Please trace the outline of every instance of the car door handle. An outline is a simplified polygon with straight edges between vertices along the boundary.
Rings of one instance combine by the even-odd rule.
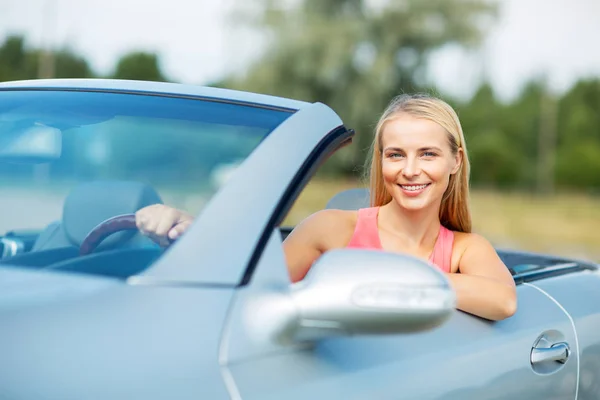
[[[566,362],[570,354],[570,349],[567,343],[560,342],[546,348],[536,347],[533,348],[531,354],[531,363],[535,365],[536,364],[548,362],[553,361],[563,364]]]

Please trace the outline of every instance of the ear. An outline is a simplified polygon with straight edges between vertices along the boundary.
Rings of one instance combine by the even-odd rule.
[[[459,170],[461,166],[463,159],[463,149],[461,148],[459,148],[454,158],[455,165],[454,166],[452,169],[451,174],[452,175],[456,174]]]

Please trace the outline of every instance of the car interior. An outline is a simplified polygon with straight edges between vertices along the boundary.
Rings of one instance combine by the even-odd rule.
[[[76,186],[68,195],[64,202],[61,220],[52,223],[39,232],[10,232],[5,235],[3,243],[4,247],[3,251],[4,257],[0,260],[0,264],[27,268],[48,269],[86,273],[125,278],[143,270],[162,254],[162,248],[135,230],[122,231],[114,234],[105,239],[92,254],[80,256],[80,247],[88,234],[97,226],[109,218],[120,215],[131,214],[148,205],[162,203],[162,199],[153,188],[140,182],[120,181],[95,181]]]
[[[147,269],[165,250],[132,228],[109,235],[91,254],[81,255],[80,248],[87,235],[104,221],[117,216],[131,214],[146,206],[163,202],[156,190],[147,184],[131,181],[95,181],[78,185],[69,193],[64,202],[61,220],[51,223],[39,232],[9,232],[0,238],[1,254],[0,265],[5,266],[75,272],[125,279]],[[517,281],[527,281],[528,274],[541,274],[552,275],[558,270],[564,273],[565,269],[580,269],[591,268],[590,264],[550,256],[511,250],[497,249],[498,253]],[[338,193],[327,203],[326,208],[353,210],[369,206],[369,194],[367,189],[357,188]],[[283,240],[290,233],[293,227],[279,227]]]

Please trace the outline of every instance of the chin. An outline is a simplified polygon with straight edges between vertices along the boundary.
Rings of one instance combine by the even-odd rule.
[[[429,201],[418,199],[407,199],[400,196],[398,197],[394,197],[394,200],[400,207],[409,211],[419,211],[427,208],[431,204]]]
[[[428,207],[431,203],[430,196],[426,196],[410,197],[404,195],[401,190],[397,190],[392,193],[392,200],[402,208],[412,211],[416,211],[424,209]]]
[[[411,197],[406,195],[403,190],[393,184],[393,191],[391,191],[393,201],[395,201],[400,207],[409,211],[418,211],[429,208],[436,203],[432,192],[430,188],[421,194],[415,197]]]

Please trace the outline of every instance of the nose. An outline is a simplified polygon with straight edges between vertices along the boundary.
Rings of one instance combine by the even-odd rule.
[[[406,158],[406,159],[404,167],[402,170],[402,174],[407,178],[412,178],[419,175],[420,173],[420,169],[419,162],[416,157],[410,157],[410,156]]]

